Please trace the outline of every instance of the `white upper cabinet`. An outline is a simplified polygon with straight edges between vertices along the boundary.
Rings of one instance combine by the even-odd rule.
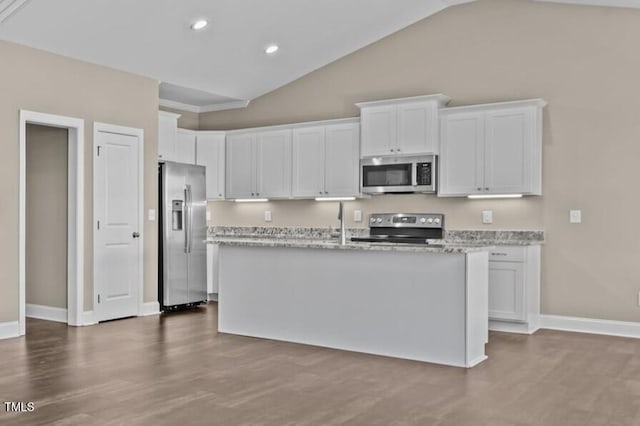
[[[178,125],[177,121],[180,116],[181,115],[163,111],[159,111],[158,145],[158,159],[161,160],[174,161],[174,155],[176,148],[176,142]]]
[[[256,196],[270,198],[287,198],[291,196],[291,173],[292,167],[291,158],[292,148],[291,144],[292,132],[290,129],[281,130],[265,131],[257,133],[256,144],[256,153],[257,157],[256,168],[257,173],[256,190]]]
[[[201,165],[206,167],[206,193],[207,199],[213,200],[220,199],[224,199],[225,193],[225,132],[209,131],[197,132],[196,139],[196,164]]]
[[[355,196],[359,194],[359,125],[356,119],[343,120],[339,123],[297,128],[293,129],[293,183],[292,196],[301,198],[327,196]]]
[[[314,126],[312,127],[293,129],[293,152],[292,195],[295,197],[316,197],[324,194],[325,156],[325,126]]]
[[[360,194],[359,173],[359,153],[360,131],[358,123],[346,123],[344,124],[336,124],[327,126],[325,134],[325,177],[324,181],[325,187],[325,195],[330,196],[356,196]]]
[[[291,129],[269,130],[253,132],[228,133],[226,146],[227,170],[226,174],[227,180],[227,198],[289,198],[291,194]]]
[[[171,161],[188,164],[196,164],[196,138],[197,132],[195,131],[177,128],[175,148]]]
[[[405,155],[437,153],[438,147],[438,110],[449,102],[449,97],[440,94],[434,95],[360,103],[356,104],[361,110],[361,126],[362,130],[361,149],[361,156],[366,157],[387,155]]]
[[[440,115],[439,196],[456,196],[500,194],[520,194],[541,195],[542,115],[542,108],[547,104],[539,99],[441,109]]]
[[[244,133],[240,134],[227,134],[226,145],[226,198],[247,198],[256,197],[255,170],[255,134],[251,133]]]

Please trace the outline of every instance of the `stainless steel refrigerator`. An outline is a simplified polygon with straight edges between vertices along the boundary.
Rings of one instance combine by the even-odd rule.
[[[159,230],[160,234],[159,261],[159,286],[158,290],[160,307],[164,311],[194,306],[207,301],[206,263],[206,208],[205,167],[172,162],[166,162],[159,165]]]

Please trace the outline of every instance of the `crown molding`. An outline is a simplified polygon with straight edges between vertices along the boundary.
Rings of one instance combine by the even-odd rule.
[[[159,99],[159,105],[163,107],[168,108],[196,113],[203,113],[217,111],[236,109],[244,108],[248,106],[251,100],[241,100],[229,102],[199,106],[179,102],[163,99]]]
[[[559,3],[588,6],[612,7],[625,8],[640,8],[640,0],[535,0],[540,2]]]
[[[30,0],[0,0],[0,23],[1,23],[14,14]]]

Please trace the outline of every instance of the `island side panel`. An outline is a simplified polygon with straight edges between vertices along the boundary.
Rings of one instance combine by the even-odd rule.
[[[381,251],[258,247],[243,247],[220,245],[219,331],[228,333],[267,338],[466,367],[466,254],[421,253]]]
[[[488,358],[485,354],[485,345],[488,341],[488,251],[467,253],[467,275],[467,345],[466,366],[470,368]]]

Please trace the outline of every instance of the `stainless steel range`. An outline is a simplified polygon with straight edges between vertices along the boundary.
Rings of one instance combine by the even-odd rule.
[[[425,213],[417,214],[398,213],[394,214],[371,214],[369,219],[370,235],[367,237],[352,237],[351,240],[357,242],[369,242],[423,244],[428,244],[428,240],[439,239],[443,239],[444,227],[444,215]]]

